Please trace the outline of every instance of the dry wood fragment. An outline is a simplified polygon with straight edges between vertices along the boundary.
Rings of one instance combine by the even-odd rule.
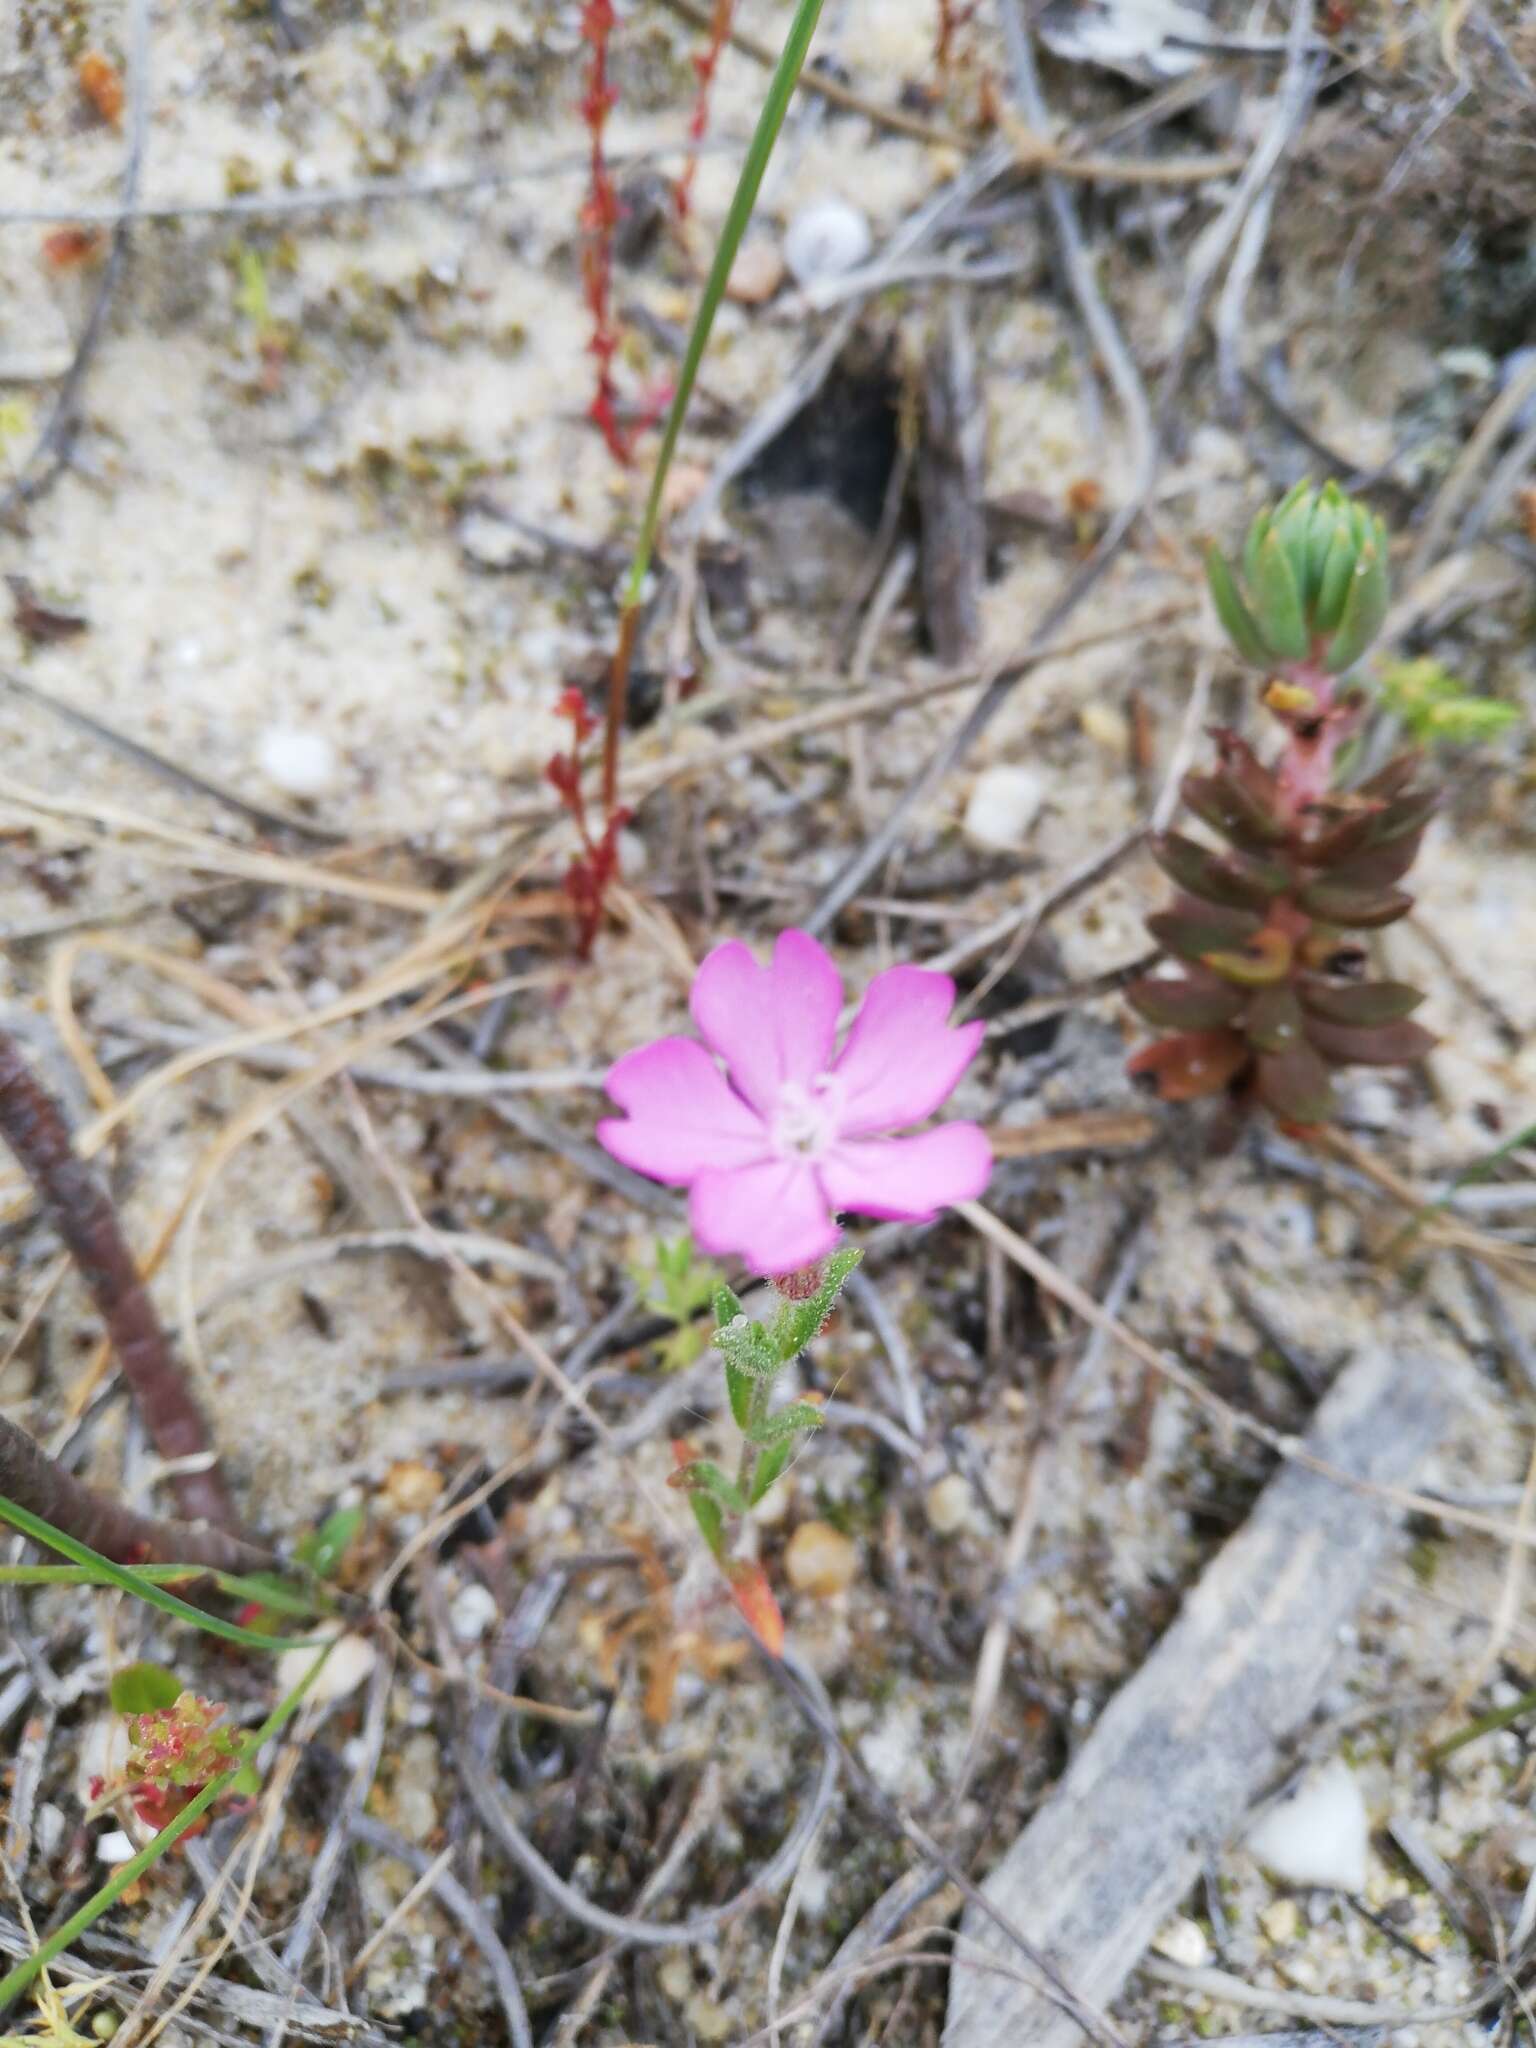
[[[923,415],[917,474],[922,538],[921,563],[924,615],[936,655],[948,666],[959,666],[972,658],[980,636],[980,607],[985,571],[986,532],[983,496],[984,421],[978,386],[976,354],[962,295],[948,296],[924,366]]]
[[[1002,1159],[1037,1158],[1077,1153],[1116,1153],[1134,1151],[1155,1141],[1162,1127],[1158,1119],[1145,1111],[1091,1110],[1047,1117],[1023,1126],[992,1126],[988,1133],[995,1157]]]
[[[1364,1597],[1393,1530],[1393,1516],[1384,1503],[1293,1464],[1272,1479],[1247,1522],[1210,1565],[1149,1660],[1113,1701],[1046,1806],[1011,1846],[986,1883],[987,1895],[1042,1949],[1078,1996],[1100,2007],[1114,1999],[1160,1926],[1195,1882],[1208,1856],[1232,1837],[1255,1799],[1285,1763],[1285,1748],[1318,1699],[1342,1628]],[[1448,1360],[1381,1348],[1358,1357],[1343,1373],[1320,1409],[1307,1442],[1312,1453],[1376,1485],[1410,1483],[1453,1410]],[[1074,2048],[1079,2033],[1057,2008],[1001,1975],[961,1969],[953,1972],[944,2048]],[[972,1908],[964,1917],[963,1936],[992,1956],[1005,1953],[992,1924]]]

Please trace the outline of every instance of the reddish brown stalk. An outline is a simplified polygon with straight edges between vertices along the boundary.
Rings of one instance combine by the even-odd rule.
[[[74,1148],[62,1111],[35,1079],[15,1040],[0,1030],[0,1134],[13,1151],[76,1264],[101,1315],[153,1445],[162,1458],[172,1461],[202,1456],[212,1448],[207,1429],[140,1278],[108,1196]],[[173,1475],[177,1500],[184,1516],[228,1531],[238,1526],[234,1510],[217,1466]]]
[[[92,1549],[118,1563],[184,1563],[230,1574],[274,1570],[276,1561],[269,1553],[222,1530],[161,1519],[140,1513],[83,1483],[49,1457],[22,1428],[0,1415],[0,1494]]]
[[[609,803],[601,833],[594,837],[582,784],[581,746],[596,728],[580,689],[570,688],[564,692],[556,709],[573,725],[570,750],[555,754],[546,765],[545,774],[575,826],[581,848],[567,871],[565,884],[578,924],[577,949],[580,958],[587,958],[601,924],[606,890],[619,871],[618,834],[631,817],[627,809]]]
[[[673,190],[674,207],[679,220],[686,219],[690,209],[692,185],[696,176],[700,149],[707,133],[712,86],[719,59],[730,31],[734,0],[714,0],[706,45],[690,59],[697,78],[697,88],[689,129],[689,152]]]
[[[586,86],[580,110],[591,139],[588,194],[580,217],[583,234],[582,270],[585,299],[592,325],[588,348],[596,363],[596,388],[587,416],[599,428],[614,459],[627,466],[632,458],[631,441],[619,424],[612,362],[622,338],[613,318],[611,295],[614,232],[621,214],[619,198],[606,162],[604,131],[617,95],[607,76],[608,51],[616,19],[611,0],[586,0],[581,16],[581,34],[590,49]]]

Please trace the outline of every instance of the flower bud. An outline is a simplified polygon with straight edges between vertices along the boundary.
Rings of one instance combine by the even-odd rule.
[[[1207,573],[1218,615],[1238,651],[1250,662],[1269,667],[1308,664],[1332,674],[1342,674],[1360,659],[1379,630],[1388,607],[1387,542],[1383,522],[1330,481],[1317,491],[1303,480],[1276,507],[1260,512],[1248,532],[1239,576],[1215,547],[1207,555]]]

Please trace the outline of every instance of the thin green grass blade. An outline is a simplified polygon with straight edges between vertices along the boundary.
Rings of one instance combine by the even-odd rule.
[[[1427,1222],[1450,1207],[1455,1194],[1463,1188],[1483,1181],[1512,1153],[1536,1142],[1536,1124],[1529,1124],[1453,1177],[1439,1196],[1416,1211],[1394,1236],[1382,1257],[1388,1262],[1404,1252]]]
[[[0,1518],[39,1544],[100,1575],[100,1581],[130,1593],[174,1617],[208,1633],[243,1646],[269,1652],[323,1647],[323,1639],[263,1635],[212,1615],[134,1573],[133,1569],[116,1564],[4,1496],[0,1496]]]
[[[715,317],[822,10],[822,0],[800,0],[770,81],[732,202],[725,220],[690,334],[652,477],[636,549],[622,599],[625,611],[639,603],[651,561],[665,484]]]
[[[327,1642],[305,1674],[243,1746],[239,1760],[207,1786],[138,1853],[118,1868],[110,1880],[42,1943],[38,1950],[0,1979],[0,2013],[81,1934],[86,1931],[227,1792],[269,1739],[286,1725],[317,1678],[333,1645]]]
[[[269,1610],[307,1617],[318,1612],[315,1599],[268,1581],[208,1571],[206,1566],[167,1564],[161,1565],[122,1567],[138,1582],[154,1586],[166,1586],[211,1577],[224,1594],[246,1601],[257,1601]],[[112,1585],[120,1583],[95,1568],[82,1565],[42,1565],[0,1564],[0,1583],[22,1586],[51,1585]]]

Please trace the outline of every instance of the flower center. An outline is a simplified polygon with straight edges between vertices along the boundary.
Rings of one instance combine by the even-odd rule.
[[[781,1086],[771,1128],[772,1143],[779,1156],[820,1157],[836,1139],[842,1088],[834,1074],[820,1074],[807,1084],[789,1080]]]

